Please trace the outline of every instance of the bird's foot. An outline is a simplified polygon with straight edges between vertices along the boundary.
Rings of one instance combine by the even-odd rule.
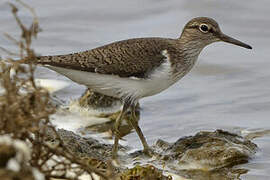
[[[143,153],[148,156],[151,157],[153,157],[156,153],[155,152],[152,148],[148,147],[149,148],[144,148]]]
[[[110,164],[114,167],[120,167],[120,162],[118,158],[116,157],[112,157],[111,161],[110,159]]]

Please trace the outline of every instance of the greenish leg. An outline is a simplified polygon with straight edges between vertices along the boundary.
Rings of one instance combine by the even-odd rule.
[[[130,119],[129,120],[129,121],[135,130],[139,137],[142,143],[144,148],[144,152],[149,155],[151,156],[153,153],[151,149],[148,145],[146,140],[138,124],[138,119],[136,115],[136,104],[133,104],[131,107],[132,118]]]
[[[124,103],[123,109],[122,110],[116,120],[114,127],[114,135],[115,133],[114,143],[112,151],[112,159],[116,159],[117,158],[118,146],[120,137],[119,136],[119,128],[121,125],[123,117],[125,114],[129,106],[128,103]]]

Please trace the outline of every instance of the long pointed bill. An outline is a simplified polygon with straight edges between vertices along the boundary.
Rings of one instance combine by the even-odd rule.
[[[219,38],[223,41],[229,43],[239,46],[249,49],[253,49],[252,48],[251,46],[240,41],[228,36],[224,34],[221,34]]]

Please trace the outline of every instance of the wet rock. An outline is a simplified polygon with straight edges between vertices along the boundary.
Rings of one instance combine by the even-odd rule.
[[[256,153],[257,145],[246,139],[238,135],[221,130],[217,130],[213,132],[208,132],[204,131],[200,132],[195,135],[181,138],[174,143],[169,143],[159,139],[156,144],[152,147],[156,153],[154,160],[150,158],[151,163],[157,167],[167,168],[169,172],[179,175],[188,179],[205,180],[203,179],[214,180],[218,179],[221,180],[232,180],[238,178],[243,174],[247,173],[247,169],[235,169],[234,166],[245,163]],[[146,157],[139,151],[132,154],[133,158],[144,158]]]
[[[119,159],[120,166],[115,169],[119,179],[145,179],[167,179],[171,177],[163,176],[166,173],[175,174],[183,178],[201,180],[207,179],[212,180],[232,180],[238,178],[243,174],[247,173],[247,169],[235,169],[234,166],[246,162],[255,154],[257,147],[254,143],[235,134],[220,130],[217,130],[213,132],[200,132],[195,135],[181,138],[174,143],[170,143],[160,140],[154,145],[152,147],[156,154],[151,158],[144,155],[140,150],[133,153],[128,153],[129,148],[120,146]],[[107,162],[110,161],[112,145],[104,144],[92,138],[84,138],[72,132],[61,129],[57,131],[67,147],[78,157],[89,158],[90,164],[98,164],[103,166],[103,168],[107,168]]]
[[[238,179],[240,180],[240,176],[243,174],[245,174],[249,171],[245,169],[223,168],[221,169],[220,169],[209,171],[201,170],[197,169],[189,170],[182,170],[180,174],[187,179],[200,180],[233,180]]]
[[[138,166],[138,165],[130,169],[128,169],[122,172],[117,179],[118,180],[172,180],[172,177],[170,176],[165,176],[163,175],[161,170],[158,169],[151,165],[142,166]]]
[[[95,159],[104,161],[104,162],[110,159],[111,155],[111,153],[112,145],[100,143],[99,141],[89,137],[90,138],[85,138],[80,136],[76,134],[71,131],[69,131],[62,129],[57,130],[59,136],[63,142],[66,147],[76,156],[77,156],[81,158],[90,157]],[[51,129],[47,129],[47,133],[46,141],[52,146],[54,146],[54,144],[58,144],[56,137],[52,131]],[[121,146],[120,145],[120,150],[124,150],[125,148]]]
[[[178,160],[179,165],[184,166],[191,168],[198,169],[208,169],[206,170],[216,169],[224,167],[230,167],[242,163],[246,163],[251,156],[255,154],[257,147],[255,144],[248,140],[247,140],[240,136],[221,130],[217,130],[214,132],[200,132],[193,136],[181,138],[174,143],[170,145],[159,141],[156,145],[157,147],[162,149],[164,153],[161,158],[171,160]],[[163,145],[166,144],[166,146]]]

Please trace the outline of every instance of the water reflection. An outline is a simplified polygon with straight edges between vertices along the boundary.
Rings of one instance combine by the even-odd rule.
[[[112,139],[114,135],[114,124],[116,120],[120,113],[121,107],[122,109],[122,103],[119,99],[108,96],[98,93],[91,91],[91,89],[87,89],[83,95],[79,98],[78,103],[79,108],[87,108],[89,112],[90,111],[94,110],[100,113],[93,113],[93,117],[94,115],[96,119],[97,117],[97,123],[86,127],[85,128],[81,128],[80,132],[84,134],[99,133],[105,133],[107,134],[106,138]],[[119,137],[122,138],[133,131],[132,125],[130,124],[128,119],[133,118],[130,111],[128,111],[123,117],[123,121],[119,129]],[[136,120],[140,120],[140,110],[139,103],[136,108]],[[98,121],[99,117],[100,119],[105,118],[110,120],[105,122],[100,122]]]

